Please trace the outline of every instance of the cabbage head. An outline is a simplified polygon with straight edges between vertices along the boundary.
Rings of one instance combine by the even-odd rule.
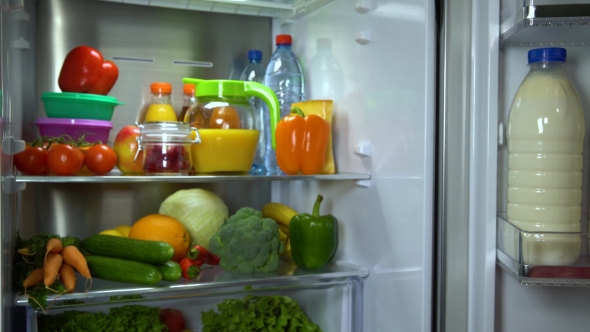
[[[175,218],[183,224],[187,230],[193,243],[208,248],[211,237],[220,230],[221,226],[228,217],[228,209],[224,202],[215,194],[207,190],[198,188],[194,189],[179,190],[165,199],[160,206],[159,213],[165,215]]]

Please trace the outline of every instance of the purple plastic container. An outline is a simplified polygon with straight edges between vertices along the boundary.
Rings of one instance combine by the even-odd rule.
[[[34,124],[38,126],[39,130],[41,136],[58,136],[66,134],[71,136],[74,138],[80,138],[84,133],[86,141],[92,143],[99,140],[106,145],[112,125],[110,121],[99,120],[79,119],[47,118],[39,118]]]

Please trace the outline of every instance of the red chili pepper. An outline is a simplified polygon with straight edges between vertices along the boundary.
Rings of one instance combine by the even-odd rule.
[[[199,266],[196,261],[192,260],[187,257],[185,257],[180,261],[180,265],[182,269],[182,273],[184,278],[189,279],[195,279],[199,276],[200,270]]]
[[[193,260],[200,259],[198,260],[206,261],[207,259],[211,254],[208,250],[203,247],[199,245],[196,245],[188,251],[187,256],[189,258]]]

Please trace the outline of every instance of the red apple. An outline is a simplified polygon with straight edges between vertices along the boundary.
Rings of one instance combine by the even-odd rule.
[[[140,130],[137,126],[130,125],[122,128],[118,133],[115,139],[113,148],[117,156],[117,167],[123,174],[139,174],[144,173],[143,166],[143,151],[140,152],[135,163],[134,161],[135,155],[138,149],[138,143],[136,139],[140,134]]]
[[[181,332],[186,329],[186,323],[184,318],[182,312],[176,309],[161,309],[160,314],[160,321],[165,324],[168,328],[168,332]]]

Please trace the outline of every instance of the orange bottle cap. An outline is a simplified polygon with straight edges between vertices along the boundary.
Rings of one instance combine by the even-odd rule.
[[[292,43],[292,36],[287,34],[280,34],[275,37],[276,43],[277,45],[286,44],[291,45]]]
[[[150,85],[150,89],[152,93],[171,93],[172,89],[172,87],[170,83],[160,82],[155,82]]]
[[[184,84],[183,89],[184,94],[190,95],[193,96],[195,95],[195,88],[194,84]]]

